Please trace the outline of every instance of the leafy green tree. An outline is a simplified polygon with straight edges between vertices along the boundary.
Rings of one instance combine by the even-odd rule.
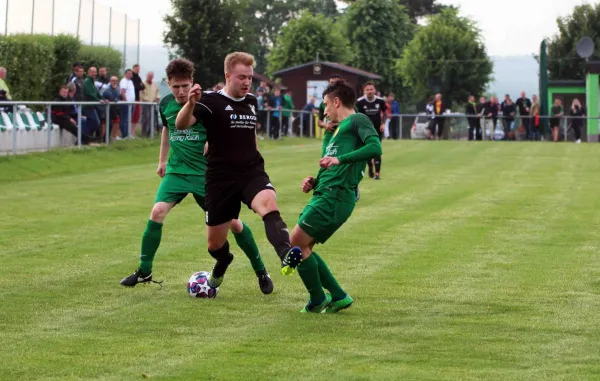
[[[453,6],[448,6],[440,4],[435,0],[400,0],[401,5],[405,6],[409,16],[414,22],[418,18],[425,16],[437,14],[443,10],[447,8]],[[351,5],[361,0],[343,0],[344,3]]]
[[[557,23],[559,32],[548,42],[548,67],[550,79],[558,80],[577,79],[584,78],[586,73],[586,62],[577,55],[576,47],[580,39],[585,36],[590,37],[595,43],[595,52],[591,59],[598,59],[600,56],[600,4],[596,3],[595,5],[587,4],[576,6],[572,14],[566,17],[557,19]]]
[[[356,0],[348,9],[345,18],[345,33],[348,37],[353,54],[352,65],[358,68],[376,73],[383,77],[382,83],[378,85],[385,92],[393,91],[399,94],[403,94],[401,80],[394,68],[394,62],[402,56],[403,49],[414,36],[415,27],[408,16],[405,9],[398,0]]]
[[[492,79],[493,64],[488,56],[479,31],[473,21],[467,18],[459,17],[456,9],[447,9],[440,14],[432,17],[431,22],[426,26],[421,28],[405,49],[402,59],[397,62],[396,68],[406,84],[411,88],[415,102],[422,102],[435,93],[441,93],[446,101],[453,103],[464,102],[468,95],[472,94],[476,95],[483,94],[487,85]]]
[[[303,11],[297,19],[292,20],[282,28],[267,58],[268,62],[268,73],[272,73],[290,66],[300,65],[315,60],[318,51],[320,60],[347,63],[351,56],[347,40],[343,37],[339,25],[322,15],[314,15],[307,11]]]

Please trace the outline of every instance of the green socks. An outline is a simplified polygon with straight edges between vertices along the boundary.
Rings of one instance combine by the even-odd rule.
[[[148,220],[146,228],[143,235],[141,249],[141,255],[140,268],[144,274],[151,272],[153,260],[160,244],[163,224]]]
[[[265,270],[264,264],[262,260],[251,230],[245,223],[241,223],[243,224],[243,230],[239,233],[233,233],[237,244],[243,251],[246,255],[250,261],[252,267],[256,272]]]
[[[318,264],[318,270],[319,274],[323,287],[331,293],[333,302],[344,299],[347,294],[341,287],[333,275],[325,262],[316,252],[312,252],[311,257],[315,257]]]
[[[317,305],[321,303],[325,300],[325,295],[319,274],[319,264],[315,255],[310,255],[307,259],[303,260],[297,267],[298,273],[310,295],[310,304]]]

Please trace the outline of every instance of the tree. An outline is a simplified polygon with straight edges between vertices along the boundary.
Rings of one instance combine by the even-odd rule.
[[[410,87],[415,101],[420,103],[435,93],[441,93],[450,104],[457,102],[464,102],[470,94],[477,95],[483,94],[492,77],[493,64],[487,54],[478,29],[473,21],[467,18],[459,17],[456,9],[447,9],[440,14],[432,17],[430,23],[418,31],[415,37],[404,50],[404,56],[397,63],[396,68],[398,72]]]
[[[257,66],[256,70],[260,72],[264,71],[266,67],[266,56],[273,45],[282,27],[286,25],[289,21],[298,18],[300,14],[303,10],[307,10],[314,14],[321,14],[328,18],[335,18],[339,14],[335,0],[246,0],[246,6],[244,12],[244,22],[250,34],[254,36],[253,42],[249,49],[255,56],[257,60]]]
[[[557,23],[559,32],[550,41],[548,45],[548,67],[550,79],[558,80],[577,79],[584,78],[586,73],[586,62],[578,56],[576,52],[576,46],[580,39],[585,36],[590,37],[595,43],[595,51],[591,59],[598,59],[600,56],[600,4],[591,5],[586,3],[585,5],[576,6],[572,14],[566,17],[557,19]]]
[[[243,48],[246,41],[253,41],[252,36],[248,34],[242,22],[242,14],[246,5],[240,0],[217,1],[211,0],[171,0],[173,11],[172,15],[165,16],[164,20],[167,26],[164,36],[164,41],[177,55],[186,57],[194,63],[196,71],[195,80],[206,87],[211,87],[216,83],[224,79],[224,73],[223,62],[226,55],[231,52]]]
[[[322,15],[314,15],[307,11],[303,11],[297,19],[292,20],[282,28],[267,58],[268,62],[268,73],[273,73],[287,67],[306,63],[315,59],[317,51],[321,60],[347,63],[351,56],[347,40],[343,37],[340,29],[336,23]]]
[[[453,8],[452,6],[448,6],[437,3],[437,0],[400,0],[400,4],[406,7],[409,17],[414,21],[421,17],[440,13],[443,10],[447,8]],[[343,2],[351,5],[361,0],[344,0]]]
[[[393,67],[395,61],[402,56],[402,52],[407,43],[413,38],[415,27],[406,13],[405,9],[398,0],[357,0],[348,9],[345,18],[345,33],[348,37],[351,46],[353,50],[353,56],[352,65],[358,68],[376,73],[384,77],[380,86],[384,92],[394,91],[399,94],[403,93],[400,79]]]

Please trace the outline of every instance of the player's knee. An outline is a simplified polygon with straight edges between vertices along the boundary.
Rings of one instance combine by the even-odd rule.
[[[168,204],[164,203],[156,203],[152,209],[150,219],[155,222],[162,223],[168,213],[170,208],[169,208]]]
[[[276,211],[278,211],[278,207],[274,191],[273,192],[266,193],[261,197],[256,199],[253,206],[254,211],[262,217],[263,217],[269,213]]]
[[[243,225],[240,219],[235,219],[231,221],[230,229],[232,232],[237,234],[242,232],[243,230]]]

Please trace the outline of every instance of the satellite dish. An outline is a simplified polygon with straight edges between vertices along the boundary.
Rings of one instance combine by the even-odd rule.
[[[594,43],[592,39],[588,37],[583,37],[578,43],[576,49],[577,54],[583,59],[587,59],[593,55],[595,48],[595,47]]]

